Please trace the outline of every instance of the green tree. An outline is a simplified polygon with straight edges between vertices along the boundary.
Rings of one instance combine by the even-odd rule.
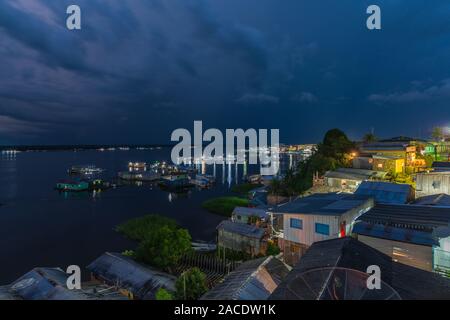
[[[172,293],[167,290],[163,288],[159,288],[155,296],[157,301],[158,300],[173,300],[173,296]]]
[[[444,132],[442,127],[434,127],[432,130],[432,135],[431,133],[432,138],[436,140],[437,142],[441,142],[443,140],[444,136]]]
[[[166,225],[157,230],[155,230],[146,236],[145,240],[140,243],[136,251],[137,259],[154,266],[165,269],[169,269],[177,264],[177,263],[182,256],[191,250],[191,237],[186,229],[174,228]]]
[[[175,285],[176,289],[176,295],[178,299],[187,300],[196,300],[202,296],[208,289],[206,281],[206,275],[198,268],[194,267],[182,273],[180,277],[177,280]]]

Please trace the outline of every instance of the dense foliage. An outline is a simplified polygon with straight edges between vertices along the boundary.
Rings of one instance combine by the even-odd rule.
[[[177,280],[175,285],[176,289],[176,298],[184,300],[196,300],[202,296],[208,289],[206,280],[206,276],[200,269],[195,267],[183,272]]]
[[[175,221],[168,218],[155,215],[149,215],[139,218],[133,219],[117,227],[118,231],[124,234],[129,238],[140,242],[135,253],[136,259],[153,266],[165,269],[169,269],[177,263],[182,256],[191,250],[191,237],[189,233],[186,229],[179,228]]]
[[[355,146],[353,142],[349,140],[345,133],[338,129],[332,129],[326,133],[322,143],[319,144],[316,152],[308,159],[299,163],[296,169],[287,172],[283,180],[279,181],[273,181],[271,188],[271,193],[286,196],[300,194],[312,187],[313,177],[315,173],[322,175],[329,170],[333,170],[340,167],[347,167],[351,165],[351,154],[354,150]]]
[[[167,290],[163,288],[159,288],[155,296],[156,300],[161,300],[159,301],[166,300],[173,300],[173,296],[172,293]]]
[[[230,217],[235,207],[241,206],[245,207],[249,205],[249,200],[244,198],[236,197],[220,197],[216,198],[210,199],[202,203],[202,207],[210,212],[225,216]]]

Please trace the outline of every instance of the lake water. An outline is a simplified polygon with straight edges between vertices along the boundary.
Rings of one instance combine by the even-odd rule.
[[[61,193],[54,189],[56,182],[67,177],[67,169],[73,165],[93,164],[106,170],[102,176],[107,180],[115,179],[118,171],[127,170],[128,161],[139,161],[148,162],[170,160],[170,148],[148,150],[108,151],[94,151],[25,152],[12,156],[1,155],[0,163],[0,284],[8,284],[35,267],[60,267],[64,269],[69,265],[78,265],[84,267],[105,251],[121,252],[127,249],[134,249],[135,245],[114,231],[114,227],[131,218],[149,214],[160,214],[174,219],[183,227],[188,229],[194,240],[214,241],[215,227],[224,218],[210,213],[201,208],[201,203],[208,198],[229,194],[229,189],[234,183],[242,181],[244,174],[243,165],[226,167],[224,173],[221,165],[205,167],[206,174],[216,174],[216,186],[208,190],[193,189],[185,194],[175,194],[167,192],[149,184],[121,186],[94,194],[90,192],[73,194]],[[259,173],[259,166],[247,166],[247,174]]]

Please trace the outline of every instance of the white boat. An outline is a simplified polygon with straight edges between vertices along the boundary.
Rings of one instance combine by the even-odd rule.
[[[75,165],[68,169],[68,173],[71,174],[90,175],[97,174],[103,172],[104,170],[95,166],[96,165]]]

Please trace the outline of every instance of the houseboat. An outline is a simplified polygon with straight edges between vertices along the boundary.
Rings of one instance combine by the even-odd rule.
[[[66,191],[75,192],[88,191],[90,187],[89,183],[85,181],[69,180],[60,180],[56,185],[56,189],[60,191]]]
[[[144,162],[129,162],[128,165],[129,169],[132,170],[144,170],[144,172],[147,168],[147,164]]]
[[[146,182],[155,181],[160,179],[160,175],[159,173],[146,171],[140,172],[132,172],[124,171],[118,173],[118,177],[123,180],[132,181],[141,181]]]
[[[68,173],[72,175],[90,175],[97,174],[103,172],[103,169],[99,168],[94,165],[75,165],[68,169]]]
[[[192,187],[193,185],[190,181],[189,176],[187,175],[167,175],[169,176],[164,176],[162,177],[160,182],[159,183],[160,187],[164,188],[173,189],[180,189]]]

